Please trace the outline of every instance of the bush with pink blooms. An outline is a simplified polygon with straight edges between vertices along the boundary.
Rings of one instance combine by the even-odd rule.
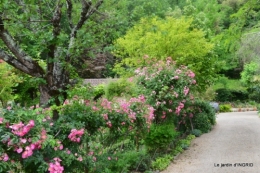
[[[141,89],[140,92],[144,94],[147,98],[147,103],[154,107],[156,116],[155,123],[161,123],[170,121],[174,123],[178,130],[180,130],[187,120],[188,117],[187,112],[187,103],[193,101],[194,99],[192,92],[196,86],[195,74],[185,66],[176,67],[174,60],[173,62],[169,56],[166,62],[160,61],[150,67],[146,67],[139,69],[135,71],[138,77],[137,82]]]
[[[209,130],[214,123],[214,116],[208,117],[206,113],[210,112],[210,107],[200,109],[201,104],[197,104],[193,97],[192,92],[196,86],[195,74],[185,66],[177,67],[169,57],[165,63],[161,61],[150,67],[141,68],[136,70],[136,76],[133,81],[136,82],[135,97],[115,97],[109,100],[105,98],[94,99],[95,95],[93,88],[89,86],[77,87],[68,93],[69,97],[62,106],[53,106],[50,108],[41,108],[37,106],[27,109],[17,106],[7,108],[0,112],[0,172],[8,172],[44,173],[48,172],[53,173],[70,173],[87,172],[92,173],[111,172],[128,172],[131,170],[145,171],[150,169],[151,161],[159,154],[168,151],[170,145],[174,145],[180,134],[193,130],[195,128]],[[52,115],[52,110],[59,111],[59,118],[54,121]],[[210,126],[207,122],[211,122]]]
[[[112,159],[123,159],[121,155],[116,154],[121,149],[128,147],[137,151],[142,139],[148,131],[154,117],[153,108],[147,104],[143,95],[126,100],[124,99],[117,99],[112,102],[105,99],[101,99],[96,102],[89,98],[85,98],[78,96],[69,101],[65,101],[63,106],[47,109],[38,108],[34,109],[26,109],[19,107],[13,107],[6,109],[1,113],[0,134],[0,155],[1,163],[0,172],[10,171],[31,173],[36,172],[81,172],[97,172],[94,170],[101,170],[108,166],[99,163],[104,157]],[[51,117],[51,110],[57,109],[60,114],[60,118],[54,122]]]

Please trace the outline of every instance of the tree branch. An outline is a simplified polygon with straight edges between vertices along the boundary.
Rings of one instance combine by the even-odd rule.
[[[73,5],[72,4],[71,0],[66,0],[67,6],[67,14],[69,23],[71,30],[73,28],[72,17],[71,19]]]
[[[0,49],[0,59],[4,60],[6,62],[12,66],[27,74],[31,75],[35,77],[42,77],[42,74],[37,71],[36,71],[33,69],[31,69],[26,66],[17,59],[14,57],[8,54],[7,55],[3,49]]]
[[[99,0],[95,5],[96,6],[92,7],[92,2],[90,1],[86,2],[85,0],[82,0],[82,10],[79,22],[76,25],[72,30],[70,35],[70,39],[68,48],[68,52],[66,57],[66,61],[69,62],[70,60],[70,54],[69,52],[72,47],[72,46],[74,43],[75,38],[77,37],[77,33],[78,31],[83,25],[88,18],[100,7],[103,2],[103,0]]]
[[[35,61],[20,48],[15,41],[8,32],[5,28],[4,25],[2,18],[2,14],[0,14],[0,37],[3,41],[7,47],[13,54],[17,59],[18,60],[14,61],[11,57],[12,61],[11,60],[10,63],[18,61],[19,61],[19,64],[29,69],[30,73],[25,72],[28,74],[33,75],[38,74],[36,75],[40,76],[44,74],[44,70],[40,67],[38,63]],[[1,48],[2,54],[2,56],[4,55],[3,52],[4,53],[2,49]],[[4,56],[5,58],[9,56]],[[16,64],[12,64],[10,65],[14,65]],[[11,58],[7,59],[10,60],[10,59]],[[27,71],[29,70],[24,70]],[[33,74],[30,74],[31,73]]]
[[[59,1],[58,4],[53,15],[52,21],[53,27],[53,38],[51,42],[48,47],[49,51],[48,53],[47,64],[47,81],[48,79],[49,83],[52,83],[52,75],[54,67],[54,65],[55,51],[57,46],[55,40],[57,40],[58,35],[59,37],[60,31],[61,13],[62,3],[61,5]]]

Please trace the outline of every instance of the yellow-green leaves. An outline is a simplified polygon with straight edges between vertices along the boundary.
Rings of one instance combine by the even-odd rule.
[[[158,60],[169,56],[176,61],[177,65],[185,65],[190,67],[195,73],[202,74],[207,74],[205,70],[213,67],[215,63],[214,57],[212,55],[213,45],[205,39],[203,31],[196,29],[192,29],[192,19],[188,18],[183,18],[177,19],[170,17],[165,18],[167,19],[161,19],[154,17],[156,18],[144,18],[137,24],[127,32],[125,36],[120,38],[115,41],[115,49],[114,54],[119,58],[120,62],[115,66],[114,71],[121,75],[129,75],[129,69],[146,65],[148,64],[145,61],[144,55],[147,55],[152,58],[156,58]],[[125,70],[121,67],[126,67],[129,68]]]

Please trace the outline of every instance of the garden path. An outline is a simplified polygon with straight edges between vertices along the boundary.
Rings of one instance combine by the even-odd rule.
[[[256,111],[251,112],[243,112],[223,113],[217,114],[217,123],[211,132],[203,135],[193,140],[189,149],[180,154],[166,170],[161,173],[260,173],[260,119],[258,116]],[[249,163],[248,167],[242,163]],[[239,167],[238,163],[242,164]]]

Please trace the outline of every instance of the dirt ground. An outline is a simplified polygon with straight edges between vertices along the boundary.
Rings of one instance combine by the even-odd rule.
[[[260,173],[260,119],[258,116],[256,110],[251,112],[245,112],[223,113],[217,115],[217,123],[212,131],[193,140],[189,149],[180,154],[166,170],[161,173]]]

